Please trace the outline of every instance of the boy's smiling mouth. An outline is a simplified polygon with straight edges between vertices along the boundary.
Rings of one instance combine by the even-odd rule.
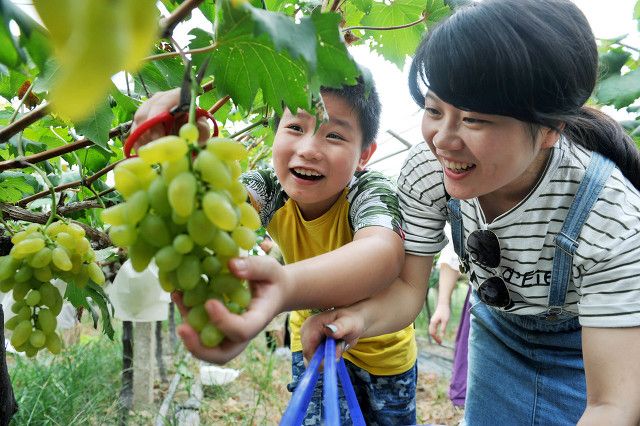
[[[318,172],[310,169],[295,167],[297,168],[291,168],[290,171],[295,177],[306,180],[321,180],[324,176]]]

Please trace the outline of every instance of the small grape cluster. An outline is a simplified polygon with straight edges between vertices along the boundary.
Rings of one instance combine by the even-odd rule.
[[[260,226],[260,219],[257,213],[247,201],[247,191],[238,179],[241,173],[240,160],[247,158],[247,152],[243,145],[230,139],[212,138],[203,148],[196,145],[198,133],[195,125],[187,123],[180,130],[179,135],[164,136],[141,147],[138,151],[139,156],[125,160],[114,169],[115,187],[125,197],[125,202],[102,211],[102,220],[110,225],[109,234],[114,244],[127,248],[133,268],[140,273],[154,259],[158,267],[160,286],[167,292],[182,291],[184,305],[190,308],[187,321],[199,334],[202,345],[216,347],[225,336],[210,321],[203,304],[210,298],[221,300],[231,312],[240,313],[248,306],[251,296],[246,282],[233,276],[227,268],[227,260],[238,255],[240,249],[249,250],[256,244],[256,231]]]
[[[57,317],[62,308],[63,298],[58,289],[51,283],[52,279],[59,278],[69,284],[83,289],[90,280],[101,286],[105,281],[105,277],[100,267],[95,261],[95,254],[86,238],[84,229],[79,225],[62,221],[56,221],[47,226],[32,223],[12,237],[13,246],[8,255],[0,257],[0,291],[5,292],[12,290],[15,303],[10,308],[15,315],[6,322],[5,327],[12,331],[11,343],[17,351],[23,352],[28,356],[33,356],[41,349],[46,348],[55,355],[61,351],[62,342],[56,331]]]

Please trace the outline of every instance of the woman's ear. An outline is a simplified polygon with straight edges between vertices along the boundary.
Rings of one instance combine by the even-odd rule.
[[[547,149],[551,148],[556,145],[559,140],[561,136],[561,133],[565,127],[565,123],[560,123],[559,128],[554,129],[547,127],[543,127],[541,130],[541,149]]]
[[[373,141],[367,148],[363,149],[360,155],[359,161],[358,162],[357,171],[362,171],[376,150],[377,148],[377,143]]]

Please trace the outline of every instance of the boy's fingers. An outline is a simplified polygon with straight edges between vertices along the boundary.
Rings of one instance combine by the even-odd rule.
[[[237,258],[231,259],[228,265],[231,272],[238,277],[252,281],[259,281],[265,279],[272,279],[274,276],[274,270],[282,266],[271,256],[251,256],[253,257]]]
[[[224,364],[234,358],[244,350],[248,342],[237,343],[231,342],[227,339],[223,340],[218,347],[208,348],[201,345],[198,334],[193,328],[186,324],[181,324],[176,330],[186,348],[197,358],[211,363],[220,364]]]
[[[212,299],[205,302],[205,308],[209,315],[211,321],[231,342],[244,342],[249,340],[256,336],[266,325],[265,317],[261,309],[250,309],[241,315],[232,314],[219,300]]]
[[[188,315],[188,311],[186,307],[183,305],[182,300],[182,293],[178,291],[175,291],[171,293],[171,298],[172,300],[178,308],[181,315],[184,319]]]

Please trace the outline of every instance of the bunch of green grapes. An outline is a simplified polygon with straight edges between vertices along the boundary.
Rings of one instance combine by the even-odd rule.
[[[57,221],[47,226],[32,224],[13,235],[11,240],[14,245],[8,255],[0,257],[0,291],[5,292],[12,290],[15,303],[10,308],[15,315],[6,322],[5,327],[12,331],[11,342],[15,349],[31,357],[45,347],[53,354],[59,353],[62,345],[61,339],[56,332],[57,316],[62,309],[63,298],[58,289],[51,283],[52,279],[59,278],[69,284],[84,288],[90,280],[101,286],[105,281],[105,277],[100,267],[95,261],[95,254],[85,236],[84,229],[76,224]]]
[[[138,150],[138,156],[123,161],[114,170],[115,186],[125,199],[123,203],[104,210],[102,216],[104,222],[110,224],[109,234],[114,244],[127,248],[133,268],[140,273],[154,259],[158,267],[160,286],[167,292],[182,291],[185,306],[190,308],[187,321],[199,333],[202,344],[213,348],[225,337],[210,321],[203,304],[210,298],[220,299],[231,312],[241,313],[249,303],[251,295],[247,283],[233,276],[226,267],[228,259],[238,255],[240,249],[249,250],[257,243],[255,231],[261,226],[258,214],[247,201],[247,191],[238,179],[241,173],[240,160],[246,158],[247,152],[243,145],[230,139],[213,138],[203,147],[197,146],[198,131],[194,124],[186,124],[180,129],[179,136],[172,135],[163,137],[146,144]]]

